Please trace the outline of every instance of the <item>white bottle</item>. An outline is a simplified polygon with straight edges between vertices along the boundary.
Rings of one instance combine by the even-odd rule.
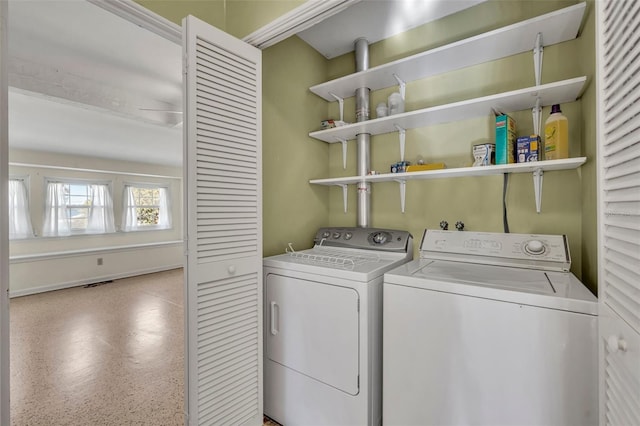
[[[376,108],[376,113],[378,118],[385,117],[388,115],[388,108],[386,103],[382,102],[378,104]]]
[[[399,114],[404,112],[404,101],[400,93],[394,91],[388,98],[388,109],[389,115]]]

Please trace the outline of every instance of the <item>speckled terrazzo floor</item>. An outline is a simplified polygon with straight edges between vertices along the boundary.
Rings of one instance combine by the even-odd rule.
[[[11,327],[11,417],[13,426],[50,426],[147,425],[160,426],[183,425],[184,348],[183,343],[183,273],[181,269],[119,280],[107,284],[86,288],[80,287],[12,299],[10,303]]]

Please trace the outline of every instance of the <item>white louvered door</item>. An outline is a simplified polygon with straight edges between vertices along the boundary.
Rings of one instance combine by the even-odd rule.
[[[600,425],[640,425],[640,2],[636,0],[602,0],[597,2],[598,121],[599,235],[599,261],[600,339]]]
[[[185,202],[187,262],[185,277],[187,284],[186,302],[187,306],[187,368],[185,388],[189,425],[262,425],[262,297],[261,94],[261,51],[189,15],[183,22],[186,77],[185,82]]]

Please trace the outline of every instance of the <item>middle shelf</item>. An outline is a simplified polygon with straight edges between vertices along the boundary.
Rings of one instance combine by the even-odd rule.
[[[580,97],[587,78],[583,76],[570,79],[487,96],[403,113],[309,133],[310,137],[330,143],[342,142],[355,139],[357,134],[366,133],[374,135],[396,132],[400,128],[406,130],[485,116],[493,116],[493,109],[505,112],[519,111],[535,107],[539,99],[539,107],[576,101]]]

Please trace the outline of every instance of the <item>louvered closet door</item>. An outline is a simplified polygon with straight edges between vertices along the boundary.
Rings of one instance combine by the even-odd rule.
[[[262,328],[261,145],[261,51],[190,16],[183,21],[186,58],[185,101],[185,133],[186,137],[185,168],[185,216],[187,220],[187,352],[187,382],[186,387],[189,425],[223,425],[262,424]]]
[[[640,2],[636,0],[607,0],[596,2],[598,32],[598,120],[599,226],[599,263],[600,335],[600,425],[640,425],[640,40]]]

